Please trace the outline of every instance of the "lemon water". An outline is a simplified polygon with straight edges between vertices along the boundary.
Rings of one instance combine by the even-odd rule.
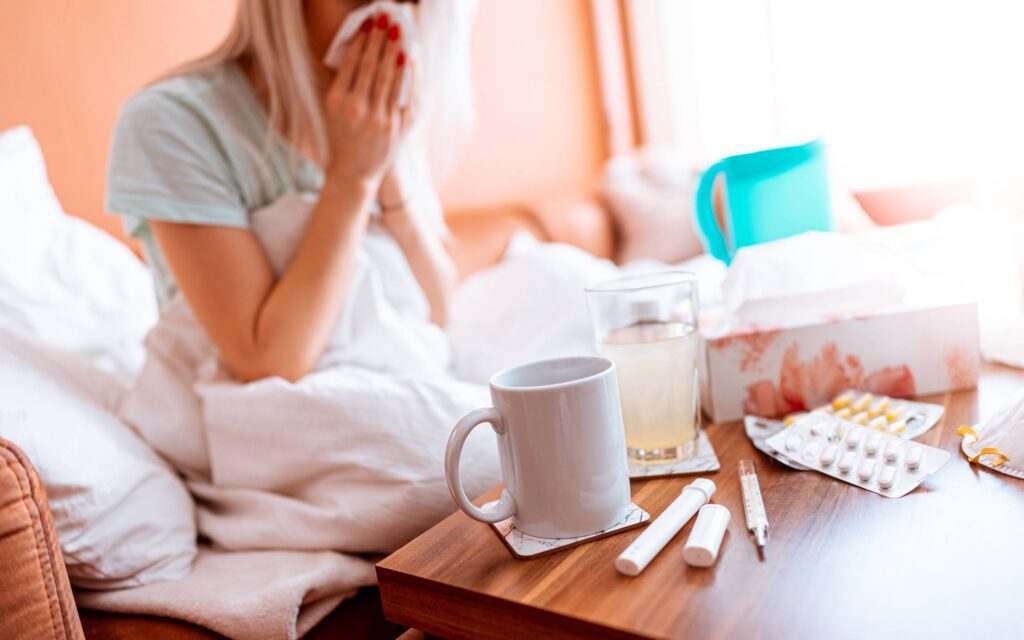
[[[598,347],[601,353],[615,363],[624,423],[628,454],[635,459],[646,461],[668,461],[691,455],[694,450],[698,426],[697,379],[698,335],[693,325],[681,322],[655,323],[638,324],[611,332]]]

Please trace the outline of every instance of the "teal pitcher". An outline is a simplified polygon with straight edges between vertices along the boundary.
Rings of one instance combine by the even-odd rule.
[[[804,144],[765,150],[727,157],[710,167],[702,176],[696,194],[696,221],[704,246],[711,255],[728,263],[739,248],[786,237],[809,231],[833,231],[824,144],[819,139]],[[724,176],[724,210],[722,214],[724,230],[716,219],[712,201],[713,186],[718,175]]]

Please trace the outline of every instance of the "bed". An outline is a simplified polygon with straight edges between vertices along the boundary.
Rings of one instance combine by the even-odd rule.
[[[0,483],[16,497],[0,514],[1,532],[15,532],[0,538],[0,553],[10,560],[0,593],[0,615],[18,637],[82,637],[144,637],[216,637],[202,618],[175,619],[175,607],[150,612],[155,616],[132,615],[134,600],[110,597],[112,587],[130,590],[174,569],[149,555],[145,537],[134,536],[130,521],[118,531],[96,532],[95,521],[111,521],[111,508],[135,504],[138,513],[148,499],[166,506],[180,499],[160,460],[130,428],[118,422],[115,411],[143,360],[142,341],[157,316],[151,282],[144,266],[130,248],[87,223],[65,213],[48,182],[43,157],[29,129],[19,128],[0,134],[0,354],[0,377],[8,395],[0,412],[0,433],[5,467]],[[454,212],[449,216],[460,273],[467,276],[499,261],[514,234],[525,232],[541,239],[564,241],[608,258],[616,243],[611,221],[602,207],[584,197],[571,206],[551,209],[518,205]],[[286,585],[304,592],[288,595],[300,608],[289,627],[262,630],[264,637],[330,637],[360,629],[366,637],[394,637],[397,628],[383,621],[374,588],[357,590],[336,582],[327,593],[316,592],[325,582],[313,579]],[[232,570],[231,562],[209,565],[210,557],[199,557],[221,581],[204,587],[220,589],[225,606],[251,612],[261,607],[259,597],[242,603],[228,596],[251,592],[252,576]],[[219,629],[227,634],[249,636],[258,631],[259,615]],[[335,567],[342,573],[362,572],[352,584],[365,584],[373,557],[359,566]],[[167,520],[165,524],[181,538],[195,535],[187,526]],[[119,555],[123,565],[110,567],[109,556]],[[120,468],[115,462],[122,453],[129,463]],[[78,585],[72,601],[70,581]],[[286,561],[281,570],[294,572]]]

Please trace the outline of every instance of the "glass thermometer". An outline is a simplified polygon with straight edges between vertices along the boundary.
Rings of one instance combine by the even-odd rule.
[[[759,554],[763,556],[767,540],[768,521],[761,493],[754,463],[751,459],[744,459],[739,462],[739,474],[744,505],[744,509],[747,527],[753,533]]]

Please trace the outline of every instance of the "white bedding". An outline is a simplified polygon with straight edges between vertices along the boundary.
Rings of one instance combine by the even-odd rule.
[[[618,274],[618,267],[571,247],[517,239],[503,264],[470,280],[457,292],[450,340],[459,362],[451,369],[448,340],[429,320],[429,307],[401,252],[388,234],[372,226],[359,251],[337,328],[315,372],[293,383],[275,377],[244,384],[231,377],[181,297],[169,302],[147,340],[149,358],[121,414],[184,474],[197,498],[198,531],[221,548],[236,550],[273,549],[331,549],[352,553],[391,552],[455,509],[444,480],[444,446],[455,422],[473,408],[490,405],[485,380],[502,367],[534,359],[593,351],[582,286]],[[278,271],[285,269],[313,207],[311,199],[290,195],[254,215],[256,233]],[[499,466],[492,430],[476,430],[464,448],[462,478],[469,495],[478,495],[499,481]],[[637,264],[631,271],[658,266]]]
[[[107,439],[93,439],[89,445],[125,441],[94,456],[103,465],[88,467],[108,479],[76,480],[78,451],[61,447],[73,439],[32,449],[44,430],[5,432],[28,448],[47,485],[66,556],[72,564],[81,556],[74,545],[118,521],[117,507],[94,518],[75,500],[134,493],[124,474],[135,466],[169,491],[177,480],[127,425],[131,425],[181,475],[197,503],[151,499],[146,509],[129,508],[127,516],[147,516],[154,506],[176,523],[192,521],[211,545],[202,546],[188,577],[131,571],[117,575],[71,573],[80,588],[76,595],[85,607],[184,618],[233,637],[276,638],[301,635],[357,587],[374,583],[373,562],[360,554],[391,551],[454,510],[443,475],[443,447],[454,422],[470,409],[489,403],[485,380],[498,369],[527,360],[592,350],[581,285],[617,274],[615,266],[568,247],[518,239],[503,265],[472,278],[456,294],[453,325],[447,336],[428,322],[427,302],[390,237],[372,230],[360,254],[344,314],[317,371],[295,384],[271,378],[242,386],[228,376],[185,303],[170,303],[144,345],[148,356],[131,393],[123,384],[140,368],[143,335],[155,317],[152,286],[143,266],[117,241],[60,211],[46,180],[37,146],[26,131],[4,139],[17,168],[36,159],[35,173],[6,185],[0,175],[0,240],[10,251],[0,251],[0,324],[17,331],[17,341],[31,341],[33,376],[7,371],[25,398],[43,407],[48,397],[77,397]],[[288,263],[308,215],[309,200],[290,198],[256,216],[256,228],[278,272]],[[481,493],[499,480],[493,433],[477,429],[464,450],[463,480],[469,494]],[[179,525],[128,527],[126,535],[150,536],[135,546],[180,559],[182,552],[151,544],[166,532],[183,530]],[[103,535],[93,551],[118,561],[118,535]],[[42,424],[75,427],[76,421],[50,419],[54,403]],[[101,375],[95,367],[113,370],[118,376]]]
[[[226,371],[213,346],[180,296],[169,302],[146,342],[149,357],[120,414],[185,475],[189,487],[197,498],[198,531],[220,548],[235,550],[280,549],[294,550],[331,549],[353,553],[392,551],[454,510],[443,474],[444,445],[454,423],[468,411],[489,401],[485,386],[463,383],[449,376],[448,342],[430,321],[428,305],[395,242],[381,230],[372,229],[357,255],[344,307],[335,332],[315,372],[293,383],[274,377],[242,385]],[[288,263],[278,256],[290,256],[312,208],[311,200],[291,195],[255,214],[254,229],[279,271]],[[469,493],[481,493],[498,481],[498,465],[492,432],[480,430],[467,445],[463,475]]]
[[[150,273],[125,245],[89,223],[65,214],[50,187],[39,147],[27,126],[0,132],[0,325],[61,351],[80,354],[100,368],[128,378],[136,373],[144,361],[143,337],[156,320],[156,305]]]
[[[145,442],[107,408],[123,391],[118,379],[98,370],[75,354],[60,353],[0,327],[0,436],[17,444],[28,455],[44,484],[69,576],[76,585],[94,588],[125,588],[155,582],[180,579],[188,575],[196,550],[196,533],[191,498],[177,475]]]

